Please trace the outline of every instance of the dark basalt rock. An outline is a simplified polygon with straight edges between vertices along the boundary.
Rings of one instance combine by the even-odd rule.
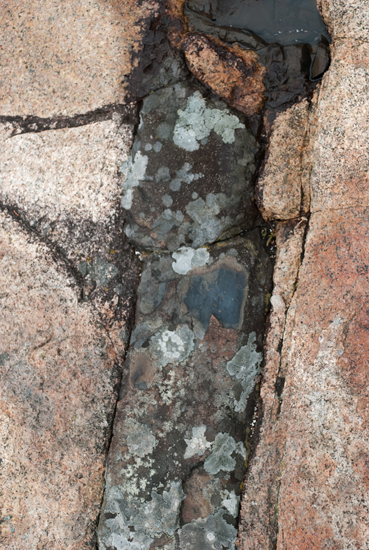
[[[253,177],[258,144],[246,127],[245,118],[230,111],[224,102],[207,98],[195,87],[184,81],[151,94],[144,100],[140,118],[140,123],[130,159],[121,169],[126,174],[122,204],[126,212],[125,235],[139,248],[176,250],[182,245],[197,247],[234,235],[245,229],[253,227],[258,216],[253,200]]]

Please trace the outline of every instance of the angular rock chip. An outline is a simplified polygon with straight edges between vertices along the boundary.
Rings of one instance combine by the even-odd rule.
[[[264,170],[258,181],[256,196],[259,208],[265,220],[285,220],[298,217],[302,209],[302,197],[308,195],[310,172],[304,168],[304,153],[307,148],[308,139],[309,105],[308,101],[304,100],[278,116],[273,124],[269,142]]]
[[[198,80],[204,84],[223,99],[231,106],[249,116],[260,113],[264,103],[265,86],[263,82],[265,67],[259,63],[257,55],[251,50],[245,50],[236,45],[231,48],[219,40],[197,33],[189,33],[181,44],[181,49],[184,53],[188,67]]]
[[[131,157],[120,169],[126,173],[123,188],[122,205],[126,212],[127,225],[124,230],[127,236],[137,247],[177,249],[182,245],[197,248],[223,237],[228,237],[237,233],[243,228],[252,228],[257,216],[257,211],[253,203],[253,187],[251,181],[255,168],[255,156],[258,150],[257,142],[246,128],[244,120],[230,111],[223,102],[207,99],[195,88],[185,83],[180,83],[151,94],[144,101],[140,116],[141,120]]]
[[[0,213],[0,331],[1,335],[0,366],[2,380],[0,392],[1,508],[0,544],[2,548],[24,550],[31,548],[52,548],[56,550],[95,549],[95,530],[102,497],[104,461],[116,396],[115,389],[120,378],[117,360],[109,335],[102,325],[96,310],[88,303],[78,302],[79,290],[62,260],[56,262],[46,247],[7,216]]]
[[[146,256],[138,296],[135,328],[132,334],[107,467],[105,496],[99,529],[100,549],[138,548],[145,550],[165,547],[177,537],[180,549],[234,548],[240,491],[247,455],[245,444],[247,428],[251,423],[254,405],[254,390],[262,360],[261,347],[267,297],[270,290],[271,264],[262,247],[258,231],[254,229],[248,236],[217,244],[191,255],[192,262],[188,260],[190,248],[183,248],[172,254],[163,252]]]

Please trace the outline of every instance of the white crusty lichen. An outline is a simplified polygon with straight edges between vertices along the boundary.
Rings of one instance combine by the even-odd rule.
[[[191,458],[191,457],[196,455],[201,457],[212,445],[212,443],[207,441],[205,436],[205,432],[207,428],[205,425],[200,425],[202,426],[192,428],[192,439],[184,439],[187,445],[187,447],[184,456],[185,459]]]
[[[200,141],[208,137],[212,130],[221,137],[224,143],[234,143],[235,139],[235,130],[245,128],[245,124],[241,123],[237,116],[233,115],[226,109],[222,110],[214,108],[207,108],[206,101],[199,92],[196,92],[188,98],[185,110],[178,110],[179,116],[174,129],[173,140],[176,145],[188,151],[194,151],[200,148]]]
[[[249,333],[249,335],[247,344],[240,349],[233,358],[227,364],[227,369],[230,375],[241,381],[242,391],[239,400],[234,399],[235,412],[242,412],[246,409],[247,400],[254,388],[255,384],[255,376],[261,372],[262,353],[256,351],[256,336],[255,332]]]
[[[227,493],[221,504],[229,513],[232,517],[237,517],[239,512],[240,497],[236,495],[233,491],[230,492],[226,490],[223,492]]]
[[[234,549],[237,536],[237,532],[236,528],[225,520],[224,515],[228,513],[226,509],[221,509],[215,513],[210,515],[206,518],[201,518],[194,520],[187,524],[179,531],[180,547],[183,550],[217,550]]]
[[[186,324],[173,331],[166,329],[162,329],[151,338],[151,352],[157,356],[159,364],[164,367],[169,363],[175,363],[184,361],[194,349],[194,334]]]
[[[133,197],[133,188],[138,186],[140,182],[144,180],[148,162],[148,158],[146,155],[142,155],[140,151],[135,154],[134,161],[131,158],[121,165],[120,169],[125,177],[123,185],[124,193],[121,199],[121,206],[127,210],[131,209]]]
[[[172,258],[176,261],[172,263],[172,267],[173,271],[181,275],[185,275],[193,269],[204,266],[208,264],[210,260],[210,255],[206,248],[195,249],[187,247],[181,247],[178,251],[173,253]]]

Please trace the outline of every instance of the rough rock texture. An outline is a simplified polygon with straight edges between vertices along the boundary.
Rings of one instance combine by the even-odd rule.
[[[255,380],[260,372],[262,356],[260,350],[271,267],[269,258],[263,250],[258,231],[254,230],[246,237],[200,249],[182,248],[172,253],[151,254],[145,258],[138,298],[135,327],[132,334],[107,468],[106,491],[99,531],[100,549],[138,548],[145,550],[158,548],[198,550],[232,548],[236,537],[236,521],[247,452],[245,445],[246,435],[252,416]]]
[[[72,115],[88,112],[115,103],[125,103],[130,93],[128,76],[138,66],[138,57],[143,49],[143,40],[152,19],[159,11],[160,3],[150,0],[138,3],[134,0],[127,0],[123,2],[96,0],[92,2],[85,0],[76,3],[69,0],[61,3],[55,0],[16,0],[10,3],[4,1],[0,7],[1,48],[0,73],[0,115],[49,117],[59,115]]]
[[[175,85],[150,94],[144,101],[140,116],[140,123],[131,157],[121,168],[126,175],[123,187],[122,206],[126,211],[125,233],[138,247],[177,250],[182,244],[197,247],[253,227],[258,215],[253,200],[252,177],[255,171],[255,158],[258,151],[258,144],[246,127],[246,121],[238,115],[232,114],[222,101],[206,99],[198,89],[182,82]]]
[[[366,303],[368,291],[367,240],[368,215],[367,174],[368,143],[366,118],[368,109],[367,72],[368,9],[365,2],[328,2],[319,2],[334,37],[332,66],[324,78],[317,105],[316,117],[317,125],[311,153],[312,173],[310,181],[312,210],[297,287],[286,317],[283,341],[268,338],[266,348],[266,363],[261,391],[262,401],[259,442],[250,464],[243,501],[238,547],[246,550],[318,548],[345,549],[368,548],[369,500],[368,474],[367,393],[367,311]],[[277,324],[278,318],[273,295],[271,324]]]
[[[0,544],[3,549],[12,550],[51,548],[61,550],[70,549],[93,548],[97,518],[102,497],[104,462],[117,387],[120,377],[116,355],[108,333],[102,325],[98,314],[91,304],[80,302],[78,288],[61,261],[56,262],[45,245],[33,238],[8,216],[1,213],[0,218],[0,319],[1,345],[0,355],[1,383],[0,409],[1,423],[0,437],[1,457],[1,517]]]
[[[164,2],[130,0],[120,3],[102,0],[71,2],[28,0],[6,3],[0,8],[2,35],[0,110],[0,286],[2,345],[0,361],[3,376],[0,401],[2,454],[0,545],[7,550],[96,549],[96,525],[101,506],[105,463],[119,388],[119,399],[106,476],[106,489],[99,530],[101,550],[222,550],[234,546],[240,495],[255,426],[254,407],[259,390],[264,323],[269,301],[271,266],[255,226],[261,221],[252,199],[252,187],[260,148],[255,139],[263,127],[261,109],[266,102],[265,126],[269,127],[277,112],[309,94],[310,51],[304,46],[267,46],[247,35],[248,52],[239,47],[240,34],[212,29],[213,37],[200,35],[183,14],[184,1],[175,0],[167,18]],[[277,224],[278,256],[270,333],[277,345],[294,324],[283,325],[296,280],[306,219]],[[131,335],[138,267],[129,239],[144,255],[134,331]],[[275,364],[281,379],[286,377],[287,363]],[[128,339],[130,343],[128,359],[123,366]],[[142,106],[140,124],[135,114]],[[228,38],[233,46],[220,43]]]
[[[258,440],[255,454],[251,458],[251,462],[246,479],[246,489],[242,499],[240,536],[238,542],[240,548],[249,549],[272,548],[278,528],[278,499],[280,484],[280,472],[284,448],[284,433],[281,429],[279,420],[284,399],[284,388],[286,377],[282,364],[281,355],[283,342],[288,340],[288,326],[286,326],[286,313],[293,310],[293,298],[302,257],[307,220],[299,219],[285,222],[278,222],[276,230],[276,240],[277,254],[273,277],[273,293],[271,299],[271,309],[265,341],[263,375],[258,412]]]
[[[301,178],[302,168],[302,156],[305,144],[308,119],[309,103],[305,100],[280,115],[273,125],[268,153],[266,168],[258,183],[258,191],[259,197],[258,204],[265,220],[276,219],[286,220],[297,217],[300,213],[301,206],[302,186]]]
[[[252,33],[224,27],[218,27],[205,17],[195,12],[207,11],[208,5],[203,6],[204,2],[199,3],[197,11],[191,3],[191,9],[181,0],[169,0],[169,12],[171,23],[169,35],[171,44],[184,53],[188,68],[200,82],[241,112],[250,116],[258,116],[265,104],[270,111],[283,109],[306,96],[311,94],[312,85],[308,82],[310,74],[311,56],[308,44],[299,44],[282,47],[278,44],[266,44]]]
[[[137,271],[134,254],[124,237],[120,201],[123,177],[118,168],[127,158],[132,142],[133,124],[116,112],[111,119],[72,128],[23,133],[18,119],[1,125],[0,179],[1,239],[1,351],[2,387],[0,400],[1,420],[1,517],[0,546],[9,550],[53,548],[63,550],[86,548],[93,549],[96,545],[96,526],[103,494],[104,465],[122,370],[122,362],[131,327]]]
[[[310,204],[311,148],[311,139],[309,125],[314,119],[315,105],[311,107],[308,101],[304,100],[279,115],[273,123],[266,156],[266,161],[264,169],[258,180],[256,195],[258,206],[265,220],[287,220],[308,213]]]
[[[316,129],[317,137],[314,147],[314,163],[311,183],[312,201],[311,208],[313,212],[339,208],[365,205],[369,205],[369,144],[366,130],[369,118],[367,97],[369,86],[368,66],[369,62],[369,47],[367,43],[355,43],[343,41],[334,45],[332,64],[324,79],[318,105],[317,127]]]

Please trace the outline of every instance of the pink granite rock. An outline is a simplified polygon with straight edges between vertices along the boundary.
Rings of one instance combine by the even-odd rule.
[[[105,453],[120,374],[117,359],[112,342],[95,308],[89,303],[79,301],[79,289],[63,262],[55,260],[45,245],[24,230],[6,215],[0,214],[0,328],[1,336],[0,365],[2,381],[0,403],[1,429],[1,517],[0,546],[6,550],[41,549],[52,548],[56,550],[94,548],[94,533],[102,496]]]
[[[54,0],[17,0],[10,2],[3,2],[0,7],[1,58],[0,63],[0,115],[50,117],[58,115],[69,116],[94,110],[116,103],[126,103],[129,93],[129,76],[138,64],[138,59],[143,47],[143,37],[147,31],[152,17],[159,12],[159,2],[148,0],[141,3],[131,0],[122,2],[97,0],[91,1],[83,0],[78,3],[68,0],[61,3]]]
[[[317,125],[311,151],[311,216],[296,290],[285,318],[283,339],[278,342],[269,336],[267,341],[258,443],[250,464],[243,501],[238,547],[245,550],[274,549],[280,550],[368,548],[369,532],[368,438],[367,427],[368,402],[367,387],[368,294],[369,282],[367,231],[369,226],[368,201],[368,142],[366,118],[368,109],[367,2],[320,2],[334,36],[332,65],[324,78],[317,105],[316,117]],[[272,296],[271,327],[280,320]]]

